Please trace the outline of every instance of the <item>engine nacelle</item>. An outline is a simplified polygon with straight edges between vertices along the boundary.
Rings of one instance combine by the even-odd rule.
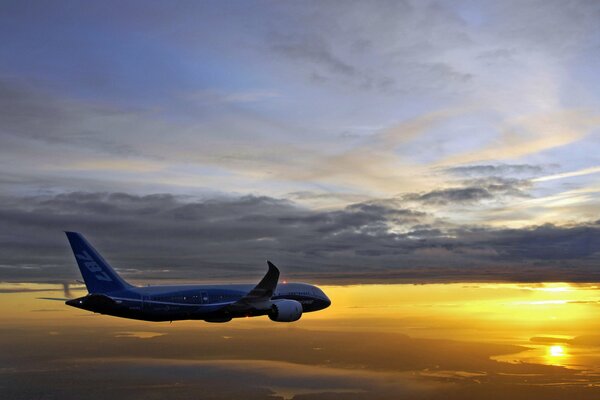
[[[271,311],[268,315],[271,320],[277,322],[293,322],[298,320],[301,318],[303,310],[302,305],[298,301],[292,300],[273,300],[272,303],[272,307]]]

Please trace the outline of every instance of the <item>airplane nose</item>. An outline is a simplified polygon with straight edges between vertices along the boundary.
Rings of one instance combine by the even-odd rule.
[[[328,308],[331,304],[331,300],[326,296],[325,297],[323,300],[323,309]]]
[[[78,308],[82,308],[83,302],[82,298],[78,298],[76,299],[72,299],[65,301],[65,304],[70,306]]]

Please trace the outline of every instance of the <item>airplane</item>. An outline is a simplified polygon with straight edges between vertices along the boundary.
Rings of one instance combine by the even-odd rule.
[[[266,315],[274,322],[293,322],[299,320],[303,313],[318,311],[329,307],[331,302],[324,292],[316,286],[304,283],[288,283],[278,284],[280,272],[276,266],[267,260],[268,271],[258,284],[151,286],[134,286],[124,281],[81,234],[76,232],[65,232],[68,239],[88,292],[87,296],[66,300],[66,305],[106,315],[155,322],[186,320],[202,320],[213,323],[229,322],[234,318],[262,316]]]

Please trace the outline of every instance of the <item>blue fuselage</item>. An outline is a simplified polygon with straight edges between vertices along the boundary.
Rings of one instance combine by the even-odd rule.
[[[67,305],[107,315],[150,321],[203,320],[210,322],[226,322],[236,317],[266,315],[268,311],[244,311],[241,315],[233,310],[227,310],[227,305],[239,301],[253,288],[253,284],[232,284],[230,285],[199,285],[131,287],[118,291],[100,294],[93,294],[77,299],[66,301]],[[298,301],[302,306],[302,312],[309,312],[321,310],[327,307],[332,303],[319,287],[303,283],[279,283],[271,299],[276,300],[284,299]]]

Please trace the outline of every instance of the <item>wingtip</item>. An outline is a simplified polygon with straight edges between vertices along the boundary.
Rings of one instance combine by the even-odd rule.
[[[278,270],[278,269],[271,261],[267,260],[267,265],[268,263],[269,268],[274,268]]]

